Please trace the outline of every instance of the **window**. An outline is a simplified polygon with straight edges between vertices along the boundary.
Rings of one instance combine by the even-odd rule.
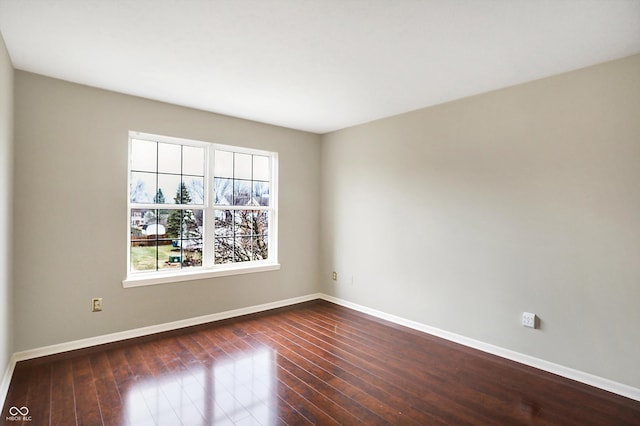
[[[129,138],[128,252],[128,277],[122,282],[126,287],[275,269],[277,265],[276,227],[277,223],[277,153],[131,132]]]

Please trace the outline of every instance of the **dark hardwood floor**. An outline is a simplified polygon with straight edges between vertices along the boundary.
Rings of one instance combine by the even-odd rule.
[[[296,306],[161,334],[17,363],[2,414],[2,422],[13,425],[242,425],[299,424],[344,425],[356,424],[485,425],[640,425],[640,402],[635,401],[402,327],[323,301],[314,301]],[[30,421],[11,421],[10,407],[28,408]]]

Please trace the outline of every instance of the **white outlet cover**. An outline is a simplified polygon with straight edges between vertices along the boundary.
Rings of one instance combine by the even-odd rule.
[[[536,316],[534,313],[524,312],[522,315],[522,325],[526,327],[532,328],[536,328]]]

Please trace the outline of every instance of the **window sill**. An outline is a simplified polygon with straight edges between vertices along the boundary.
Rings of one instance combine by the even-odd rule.
[[[129,276],[121,282],[124,288],[136,287],[152,285],[172,283],[234,275],[271,271],[280,269],[280,264],[276,264],[244,265],[235,265],[222,268],[210,269],[199,269],[191,271],[169,272],[157,272],[143,273]]]

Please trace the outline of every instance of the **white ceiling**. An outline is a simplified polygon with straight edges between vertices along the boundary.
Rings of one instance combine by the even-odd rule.
[[[101,88],[248,119],[321,133],[635,54],[640,52],[640,0],[220,0],[0,0],[0,28],[15,68]]]

